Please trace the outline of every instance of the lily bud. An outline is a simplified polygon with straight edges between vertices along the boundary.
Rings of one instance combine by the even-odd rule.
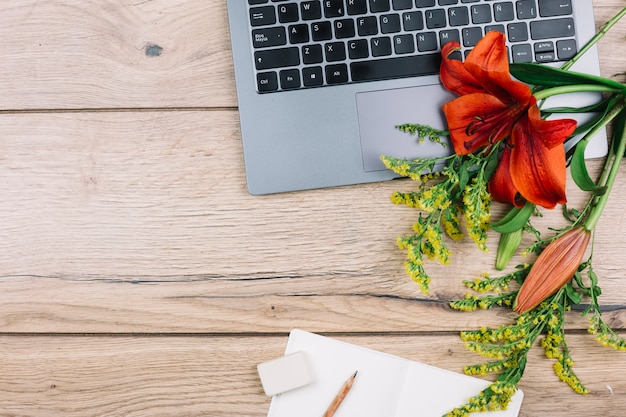
[[[496,270],[503,270],[511,259],[517,250],[522,241],[523,229],[519,229],[513,232],[507,233],[501,233],[496,258]]]
[[[591,232],[582,226],[571,229],[548,245],[541,253],[529,272],[515,300],[514,309],[517,313],[521,314],[535,307],[565,285],[574,275],[581,263],[591,236]]]

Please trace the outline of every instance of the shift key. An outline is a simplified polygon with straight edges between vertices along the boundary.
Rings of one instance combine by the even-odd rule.
[[[535,40],[574,36],[575,32],[573,19],[569,18],[563,18],[561,19],[554,19],[537,21],[531,22],[530,27],[531,37]]]
[[[255,64],[256,70],[263,70],[273,68],[279,68],[299,65],[300,61],[299,55],[299,51],[297,47],[290,47],[286,48],[256,51],[254,54]]]

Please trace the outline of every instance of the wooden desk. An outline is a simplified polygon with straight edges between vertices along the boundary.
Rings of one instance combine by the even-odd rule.
[[[269,404],[256,373],[256,364],[282,354],[290,328],[302,328],[455,371],[483,359],[465,350],[457,331],[502,323],[514,316],[501,309],[471,314],[450,311],[446,302],[465,293],[460,281],[490,270],[494,257],[481,255],[468,240],[453,246],[454,260],[449,267],[428,266],[435,279],[431,295],[423,296],[402,270],[404,255],[395,245],[396,236],[408,233],[417,213],[389,203],[390,192],[413,185],[404,181],[258,197],[246,193],[225,2],[216,0],[97,1],[71,0],[12,0],[0,5],[0,320],[0,416],[265,416]],[[586,397],[575,394],[553,374],[551,361],[535,348],[521,387],[526,393],[521,416],[624,415],[626,406],[626,355],[598,346],[585,331],[587,321],[571,314],[569,339],[578,374],[591,391]],[[626,260],[626,182],[619,182],[598,231],[594,264],[601,279],[603,301],[612,324],[626,335]],[[624,21],[599,44],[604,76],[624,72]],[[595,0],[598,25],[624,6],[623,0]]]

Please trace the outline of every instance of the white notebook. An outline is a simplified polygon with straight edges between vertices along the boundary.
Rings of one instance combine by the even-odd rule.
[[[285,354],[303,351],[313,377],[313,382],[303,387],[274,396],[269,409],[268,417],[321,417],[343,384],[354,372],[358,371],[353,387],[334,417],[439,417],[463,403],[489,385],[488,381],[445,370],[435,367],[296,329],[291,332]],[[518,415],[524,394],[518,389],[506,411],[481,413],[476,416],[503,417],[514,417]]]

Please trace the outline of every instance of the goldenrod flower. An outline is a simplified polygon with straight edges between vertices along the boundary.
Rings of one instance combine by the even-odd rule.
[[[548,297],[555,293],[567,283],[575,274],[581,263],[591,236],[591,232],[583,227],[574,227],[550,243],[540,254],[527,276],[518,294],[514,304],[514,309],[517,313],[521,314],[537,306]]]

